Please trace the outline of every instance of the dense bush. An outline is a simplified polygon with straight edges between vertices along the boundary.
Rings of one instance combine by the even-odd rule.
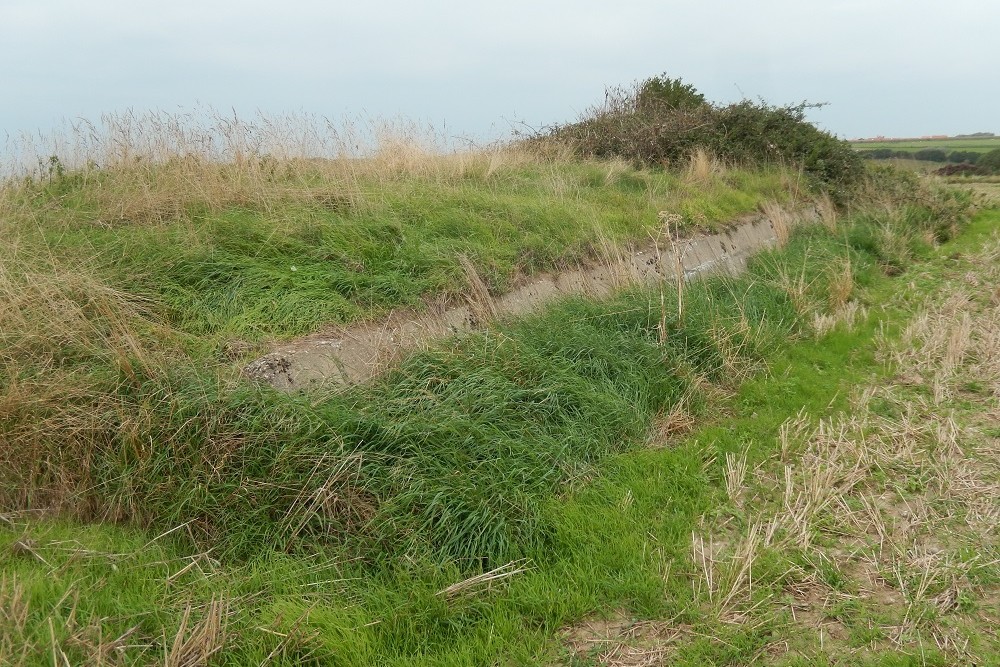
[[[946,162],[948,158],[947,154],[944,150],[938,149],[922,149],[913,153],[913,159],[924,161],[941,162]]]
[[[991,174],[1000,173],[1000,149],[995,149],[982,155],[977,162],[977,166],[985,173]]]
[[[665,107],[671,109],[688,109],[700,107],[706,103],[704,95],[700,93],[690,84],[683,83],[681,79],[670,79],[664,75],[650,78],[642,84],[636,97],[637,108],[648,110],[654,110],[658,107]]]
[[[745,100],[714,111],[715,125],[703,128],[704,143],[718,154],[742,162],[788,162],[799,165],[823,188],[838,193],[858,183],[864,174],[862,161],[849,144],[817,128],[805,120],[805,112],[809,105],[777,107]]]
[[[980,175],[984,173],[980,168],[975,165],[963,163],[957,164],[950,164],[934,171],[933,174],[941,176],[967,176]]]
[[[535,141],[554,141],[568,145],[577,154],[584,157],[621,158],[647,165],[673,165],[687,159],[694,148],[706,148],[724,160],[747,164],[789,164],[801,167],[818,187],[838,197],[860,182],[864,171],[861,157],[845,142],[819,129],[804,119],[809,104],[778,106],[747,100],[724,106],[709,104],[693,87],[663,75],[646,80],[632,87],[607,90],[605,103],[589,111],[577,122],[546,128],[531,138]]]
[[[948,156],[948,161],[954,163],[965,163],[975,165],[978,161],[981,154],[974,151],[952,151]]]
[[[983,175],[988,176],[1000,173],[1000,148],[995,150],[981,154],[974,154],[976,159],[962,163],[951,165],[935,171],[935,174],[945,176],[968,175]],[[957,160],[952,159],[951,162],[957,162]]]
[[[880,148],[876,149],[859,150],[858,154],[865,158],[875,160],[902,159],[911,159],[924,161],[939,162],[964,163],[972,165],[977,164],[981,154],[974,151],[954,151],[947,153],[941,149],[924,149],[916,151],[902,150],[895,150],[888,148]]]

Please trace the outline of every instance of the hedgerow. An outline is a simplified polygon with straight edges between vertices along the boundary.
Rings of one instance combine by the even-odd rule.
[[[679,165],[697,148],[707,149],[724,160],[745,165],[792,165],[802,169],[815,187],[841,200],[864,179],[863,159],[846,143],[805,120],[806,110],[819,106],[803,102],[796,105],[779,106],[748,100],[726,105],[711,104],[692,87],[662,74],[631,87],[609,89],[602,104],[590,110],[578,121],[544,128],[530,137],[529,141],[565,144],[580,157],[622,158],[644,165]]]

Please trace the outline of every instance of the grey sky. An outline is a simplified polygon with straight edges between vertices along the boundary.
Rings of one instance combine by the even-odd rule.
[[[628,83],[664,71],[695,85],[713,101],[730,101],[746,96],[783,104],[809,100],[832,104],[810,116],[822,126],[842,136],[949,134],[1000,130],[1000,71],[996,67],[1000,4],[994,0],[794,0],[653,2],[644,0],[459,2],[450,0],[359,2],[300,0],[87,0],[0,0],[0,73],[4,94],[0,109],[0,134],[44,130],[74,117],[96,118],[106,111],[191,108],[198,104],[245,113],[303,111],[335,118],[346,115],[401,116],[447,126],[448,132],[484,138],[505,133],[513,120],[533,125],[569,120],[602,97],[605,86]]]

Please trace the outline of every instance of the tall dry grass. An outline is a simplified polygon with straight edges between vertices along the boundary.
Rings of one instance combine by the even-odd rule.
[[[112,387],[124,385],[138,386],[161,363],[143,339],[151,331],[164,328],[154,316],[147,301],[99,282],[85,266],[64,266],[45,257],[18,256],[9,248],[0,250],[0,424],[4,424],[0,461],[0,506],[10,508],[61,507],[75,502],[74,495],[90,485],[89,462],[106,432],[123,428],[141,416],[127,409]],[[94,371],[103,377],[95,381]]]
[[[712,153],[704,148],[698,147],[691,152],[684,172],[685,180],[693,184],[703,184],[725,173],[727,169],[726,165]]]
[[[156,223],[178,218],[192,211],[216,212],[235,206],[271,211],[293,200],[334,208],[357,207],[389,183],[413,177],[454,183],[466,179],[486,181],[519,164],[557,159],[550,149],[507,145],[463,146],[434,127],[401,121],[346,121],[338,125],[326,118],[305,114],[265,115],[243,120],[208,108],[191,113],[161,112],[105,114],[97,123],[81,120],[46,135],[23,135],[7,140],[0,158],[0,215],[36,214],[40,190],[53,199],[52,204],[69,203],[87,214],[90,221],[110,225],[125,223]]]

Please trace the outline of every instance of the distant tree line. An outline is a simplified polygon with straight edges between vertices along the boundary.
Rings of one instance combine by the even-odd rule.
[[[936,171],[936,174],[947,176],[964,175],[993,175],[1000,174],[1000,149],[994,149],[992,151],[979,155],[975,163],[959,163],[948,165]]]
[[[913,159],[923,161],[976,165],[982,154],[974,151],[957,151],[947,152],[941,149],[923,149],[915,151],[895,150],[888,148],[863,150],[858,153],[866,158],[875,160],[898,159]]]
[[[911,159],[948,164],[934,173],[947,176],[964,175],[991,175],[1000,174],[1000,148],[984,153],[980,153],[973,151],[957,151],[947,152],[941,149],[924,149],[915,151],[895,150],[887,148],[857,151],[861,156],[873,160],[902,159]]]

